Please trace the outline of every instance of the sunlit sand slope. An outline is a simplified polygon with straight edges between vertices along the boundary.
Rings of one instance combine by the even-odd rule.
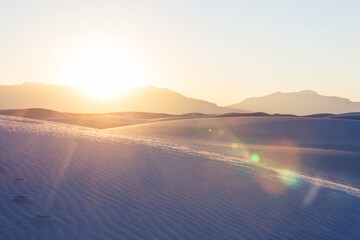
[[[193,119],[174,121],[149,123],[105,130],[112,133],[139,135],[163,139],[168,142],[176,142],[196,148],[238,157],[250,160],[251,156],[255,156],[257,163],[290,169],[313,175],[320,176],[359,185],[360,181],[359,171],[360,167],[360,122],[356,120],[298,117],[262,117],[232,117]]]
[[[107,134],[96,130],[42,121],[0,116],[0,239],[186,239],[360,239],[360,195],[358,189],[330,182],[322,183],[315,179],[293,175],[288,172],[278,172],[236,159],[213,153],[144,138],[123,135]]]
[[[250,144],[275,145],[286,145],[291,146],[294,144],[303,147],[344,150],[360,151],[360,142],[358,137],[360,134],[360,122],[355,120],[297,117],[283,117],[266,116],[262,117],[232,117],[191,119],[165,122],[158,122],[119,128],[109,129],[108,132],[123,133],[133,133],[152,136],[182,137],[189,138],[232,142],[237,141]]]

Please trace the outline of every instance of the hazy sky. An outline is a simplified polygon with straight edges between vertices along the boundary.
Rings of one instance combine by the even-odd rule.
[[[336,95],[360,101],[360,1],[356,0],[337,1],[333,0],[251,0],[245,1],[237,0],[199,1],[195,0],[167,1],[148,0],[144,1],[98,0],[74,1],[0,0],[0,84],[14,84],[26,81],[69,84],[76,77],[81,77],[86,66],[81,65],[81,61],[91,56],[93,48],[104,49],[113,60],[112,52],[121,57],[126,74],[112,74],[119,70],[108,69],[114,66],[103,60],[104,64],[111,66],[103,71],[120,78],[119,82],[130,86],[124,78],[134,73],[140,85],[152,85],[169,88],[188,96],[212,101],[221,105],[238,102],[246,97],[263,95],[277,91],[295,91],[305,89],[312,89],[326,95]],[[96,76],[89,68],[91,76]],[[78,72],[69,69],[78,68]]]

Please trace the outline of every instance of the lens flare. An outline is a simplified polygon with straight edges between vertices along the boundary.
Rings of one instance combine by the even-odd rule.
[[[242,157],[242,159],[244,159],[246,161],[250,161],[250,156],[248,154],[244,154]]]
[[[258,154],[252,153],[254,154],[251,154],[250,158],[253,163],[259,163],[260,161],[260,156]]]
[[[296,187],[300,185],[301,180],[298,175],[298,174],[290,170],[283,169],[278,172],[278,176],[283,183],[291,187]]]
[[[219,129],[217,133],[219,137],[220,136],[224,136],[225,133],[223,129]]]

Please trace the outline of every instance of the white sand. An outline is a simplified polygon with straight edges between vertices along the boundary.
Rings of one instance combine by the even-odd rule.
[[[160,139],[167,142],[179,143],[190,147],[231,156],[242,158],[246,155],[257,154],[260,158],[260,163],[273,167],[284,168],[308,175],[315,176],[353,185],[360,186],[360,176],[359,172],[360,166],[360,142],[358,138],[360,134],[360,122],[356,120],[349,120],[325,118],[290,117],[228,117],[214,118],[192,119],[167,122],[150,123],[105,130],[113,133],[131,135],[140,135]]]
[[[358,239],[360,235],[359,189],[310,177],[279,175],[275,170],[244,161],[242,159],[178,144],[155,140],[145,137],[111,134],[102,131],[43,121],[0,116],[0,239],[220,239]],[[170,121],[174,123],[182,121]]]

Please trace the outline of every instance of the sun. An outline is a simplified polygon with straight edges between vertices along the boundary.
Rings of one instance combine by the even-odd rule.
[[[142,85],[144,78],[140,65],[136,61],[134,57],[124,51],[120,51],[119,49],[101,46],[92,46],[69,55],[65,62],[62,76],[65,78],[67,83],[76,87],[82,91],[94,97],[102,99],[109,99],[115,97],[132,88],[137,87]]]

